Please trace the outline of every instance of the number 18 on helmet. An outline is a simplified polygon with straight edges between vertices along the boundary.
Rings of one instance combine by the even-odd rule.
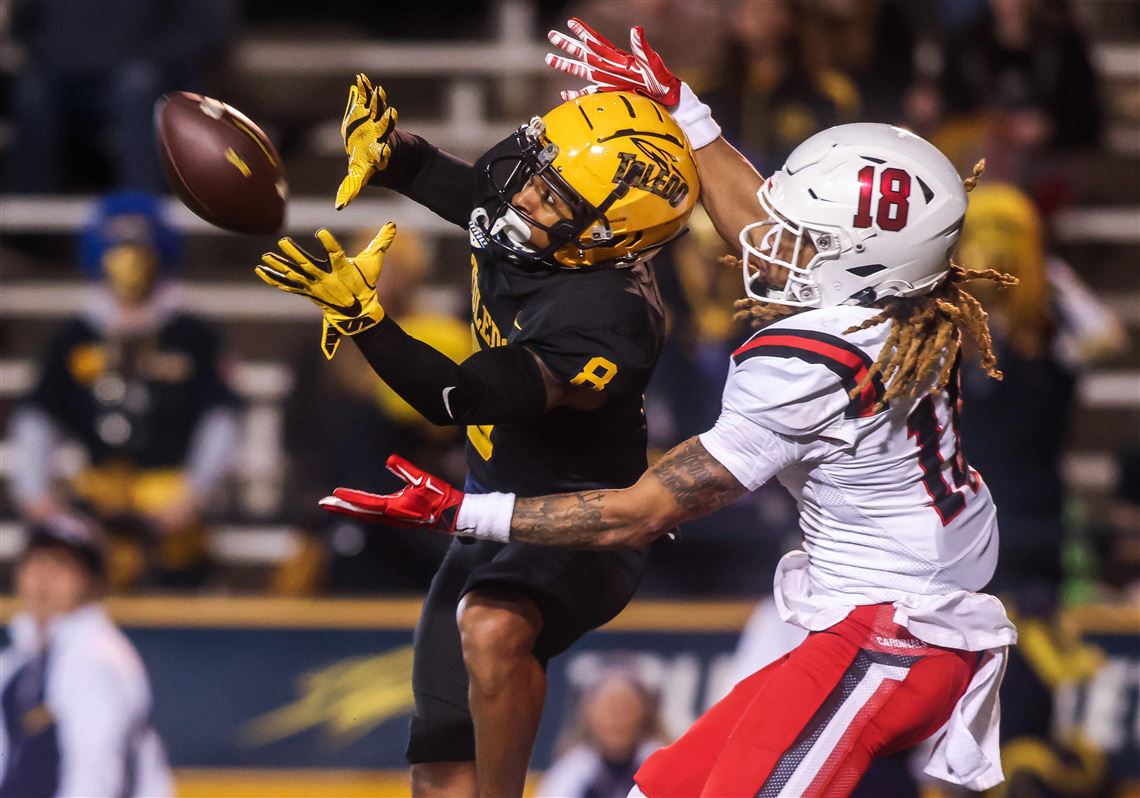
[[[929,142],[906,130],[885,124],[857,123],[833,127],[807,139],[792,152],[782,168],[766,180],[757,197],[768,218],[746,226],[740,233],[746,294],[755,300],[798,307],[827,307],[842,304],[869,304],[881,298],[914,296],[932,291],[948,273],[949,260],[957,244],[967,203],[964,185],[949,160]],[[781,285],[770,276],[787,274]]]

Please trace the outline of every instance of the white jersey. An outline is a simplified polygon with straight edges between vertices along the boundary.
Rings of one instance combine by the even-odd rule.
[[[846,335],[846,331],[879,311],[856,307],[838,307],[802,313],[772,324],[735,351],[724,392],[723,412],[714,429],[701,437],[703,445],[749,489],[757,488],[775,474],[798,502],[813,588],[878,602],[907,594],[981,589],[992,577],[997,557],[996,510],[983,481],[965,462],[957,436],[955,387],[916,399],[895,400],[883,411],[873,409],[883,389],[876,379],[853,400],[848,395],[876,359],[892,325],[886,323]]]
[[[857,605],[893,603],[896,622],[927,643],[950,648],[989,652],[935,748],[927,773],[959,783],[991,784],[999,777],[996,694],[1004,667],[1004,647],[1016,642],[1016,631],[996,598],[978,592],[994,575],[998,546],[996,511],[985,482],[967,464],[957,436],[958,399],[955,379],[946,390],[893,401],[881,411],[874,408],[884,389],[875,379],[853,398],[849,395],[875,361],[890,331],[890,322],[846,333],[880,311],[869,308],[842,306],[805,312],[774,322],[735,351],[723,395],[722,413],[713,429],[699,436],[703,446],[747,488],[755,489],[775,475],[798,501],[804,549],[784,556],[777,570],[773,596],[782,619],[807,630],[823,630],[842,620]]]

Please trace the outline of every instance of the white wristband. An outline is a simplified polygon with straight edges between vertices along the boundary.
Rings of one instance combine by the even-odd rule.
[[[686,134],[694,150],[707,146],[721,136],[721,128],[712,117],[710,108],[700,100],[686,83],[682,82],[678,104],[669,110],[671,115]]]
[[[487,494],[466,494],[460,506],[456,524],[456,535],[500,542],[508,542],[516,495],[512,493],[489,493]]]

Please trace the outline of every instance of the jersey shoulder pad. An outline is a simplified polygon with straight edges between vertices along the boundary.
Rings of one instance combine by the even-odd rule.
[[[863,381],[872,365],[877,349],[871,351],[855,342],[855,336],[843,332],[863,319],[826,310],[804,313],[775,323],[757,333],[734,352],[725,397],[726,407],[730,404],[777,432],[795,436],[816,434],[842,421],[870,417],[876,413],[875,406],[884,391],[881,382],[876,375],[852,397],[851,392]]]
[[[637,339],[648,333],[655,333],[660,325],[661,314],[645,296],[632,288],[624,275],[615,270],[607,270],[596,274],[577,274],[568,272],[555,288],[545,290],[525,304],[520,315],[520,326],[526,333],[525,338],[558,333],[565,330],[613,331]]]
[[[514,341],[530,347],[558,379],[578,384],[583,380],[596,389],[617,393],[639,394],[644,391],[660,352],[663,336],[663,322],[660,312],[639,293],[627,290],[627,284],[616,274],[579,275],[569,274],[558,291],[546,291],[541,298],[527,302],[516,320],[517,336]]]

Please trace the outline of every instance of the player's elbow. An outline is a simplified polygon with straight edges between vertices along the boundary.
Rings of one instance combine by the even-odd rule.
[[[640,529],[632,525],[624,525],[619,527],[615,527],[605,531],[598,536],[595,543],[588,544],[590,548],[627,550],[637,550],[652,540]]]
[[[650,501],[632,501],[623,508],[617,523],[605,534],[606,545],[613,548],[636,549],[642,548],[667,532],[674,524],[673,519],[659,506]],[[637,497],[638,485],[628,491]]]
[[[438,427],[459,426],[466,426],[468,422],[462,418],[454,418],[441,409],[425,409],[420,411],[424,418],[431,424]]]

